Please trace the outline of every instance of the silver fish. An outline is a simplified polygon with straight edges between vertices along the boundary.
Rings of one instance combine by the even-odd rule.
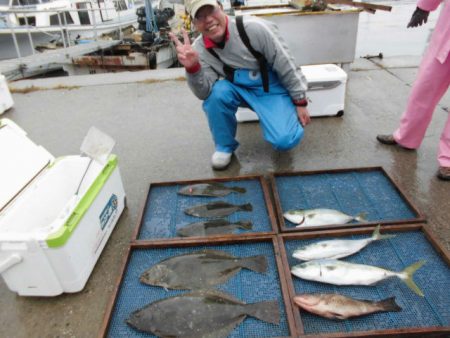
[[[278,302],[276,300],[247,304],[227,294],[214,290],[201,290],[190,293],[171,297],[157,301],[133,312],[125,322],[136,330],[154,334],[160,337],[207,338],[224,338],[248,316],[273,324],[279,324],[280,318]]]
[[[246,230],[252,229],[252,223],[249,221],[240,221],[232,223],[225,219],[213,219],[208,221],[192,223],[177,230],[177,235],[182,237],[201,236],[206,236],[222,234],[227,234],[231,233],[236,229],[240,228]]]
[[[342,320],[354,317],[362,316],[378,312],[398,312],[403,309],[395,303],[395,297],[388,298],[380,301],[360,300],[336,294],[301,294],[294,296],[293,300],[295,304],[307,311],[326,318]]]
[[[171,257],[160,262],[148,269],[141,275],[140,280],[143,283],[156,286],[160,286],[169,289],[202,289],[224,283],[230,278],[236,274],[243,268],[261,273],[265,273],[267,269],[267,261],[265,256],[261,255],[249,257],[236,257],[225,252],[213,250],[203,250],[186,254]]]
[[[340,211],[332,209],[318,208],[320,209],[309,209],[305,210],[301,209],[297,210],[289,210],[283,214],[284,218],[290,222],[298,225],[296,227],[316,226],[320,226],[334,224],[345,224],[355,220],[359,222],[366,222],[366,213],[361,213],[355,216],[348,215]]]
[[[241,194],[246,192],[246,188],[236,187],[228,187],[220,183],[201,183],[199,184],[195,184],[186,186],[182,188],[178,192],[178,194],[190,196],[201,196],[218,197],[222,197],[227,195],[231,193],[241,193]]]
[[[300,260],[307,261],[317,259],[323,259],[327,258],[336,259],[348,256],[358,252],[372,242],[379,240],[391,238],[395,237],[395,235],[380,235],[380,224],[375,229],[371,237],[363,239],[349,239],[345,240],[339,239],[321,241],[299,248],[294,251],[292,256]]]
[[[414,282],[412,278],[414,272],[420,268],[426,261],[419,261],[409,266],[400,272],[391,271],[378,267],[360,264],[355,264],[337,260],[329,259],[321,259],[319,260],[313,260],[291,267],[291,273],[296,276],[303,279],[321,282],[336,285],[373,285],[383,280],[393,277],[397,277],[407,284],[406,285],[418,295],[425,296]]]
[[[205,217],[209,218],[218,217],[225,217],[237,211],[252,211],[252,205],[249,203],[241,205],[236,205],[232,204],[222,201],[216,201],[207,204],[199,205],[183,210],[186,214],[197,217]]]

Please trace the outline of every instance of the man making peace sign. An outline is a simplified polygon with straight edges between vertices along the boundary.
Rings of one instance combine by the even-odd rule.
[[[306,80],[300,70],[296,68],[293,58],[280,35],[275,24],[255,17],[248,16],[240,23],[236,23],[241,19],[227,16],[219,3],[214,0],[192,0],[187,6],[187,10],[197,31],[201,33],[191,46],[187,33],[183,31],[184,39],[183,44],[172,33],[171,38],[176,45],[179,62],[185,67],[189,86],[195,95],[202,100],[215,145],[215,151],[212,157],[212,167],[217,170],[224,169],[230,164],[233,153],[239,145],[235,138],[237,125],[235,114],[239,106],[248,106],[258,115],[265,140],[269,141],[276,150],[289,150],[299,143],[304,134],[303,127],[310,122],[305,93],[307,86]]]

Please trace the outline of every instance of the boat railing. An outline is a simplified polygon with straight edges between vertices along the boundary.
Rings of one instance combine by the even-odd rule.
[[[29,43],[33,55],[36,54],[35,45],[33,38],[34,33],[48,34],[50,36],[54,35],[48,32],[57,33],[58,37],[60,36],[62,43],[62,47],[65,49],[75,44],[72,40],[69,34],[70,30],[84,31],[93,31],[93,38],[89,39],[96,41],[100,38],[98,32],[104,26],[111,23],[117,24],[117,30],[120,41],[123,37],[123,28],[130,26],[130,21],[124,19],[124,15],[121,15],[121,10],[117,10],[116,6],[112,7],[92,8],[74,9],[76,8],[60,8],[40,10],[32,9],[0,9],[0,18],[7,18],[0,26],[0,30],[4,33],[8,31],[11,35],[18,60],[22,57],[17,37],[17,33],[26,33],[28,38]],[[57,25],[39,26],[32,25],[29,21],[29,16],[35,14],[40,14],[42,13],[48,13],[51,15],[57,14]],[[67,12],[86,13],[92,19],[90,25],[68,23],[66,15]],[[117,17],[112,20],[106,21],[99,23],[97,21],[98,17],[96,12],[113,11],[117,13]],[[13,13],[16,22],[20,22],[19,17],[23,20],[24,25],[12,24],[7,17]],[[121,4],[120,0],[113,2]]]

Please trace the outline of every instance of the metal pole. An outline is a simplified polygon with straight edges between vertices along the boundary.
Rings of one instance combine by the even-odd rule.
[[[15,47],[18,58],[21,62],[21,55],[19,46],[17,40],[14,28],[11,25],[11,29],[13,40]],[[16,21],[17,22],[18,22],[17,15],[15,12],[14,14]]]
[[[93,20],[94,38],[96,42],[98,40],[97,35],[97,31],[96,16],[95,9],[93,8],[91,8]],[[99,9],[100,11],[100,8]]]
[[[26,13],[22,13],[24,14],[25,22],[27,29],[27,33],[30,44],[31,49],[32,51],[32,55],[36,54],[35,53],[34,47],[31,34],[29,27],[28,20],[28,15],[27,17]]]
[[[118,24],[119,33],[119,40],[122,40],[123,38],[122,26],[121,23],[120,11],[121,10],[117,11],[118,17],[119,26]]]
[[[68,12],[63,12],[64,30],[66,34],[67,38],[67,43],[69,47],[71,46],[69,33],[67,28],[67,24],[66,13]]]
[[[60,11],[57,11],[57,14],[59,25],[61,32],[61,36],[63,41],[64,49],[68,48],[67,47],[64,34],[64,30],[62,24],[60,15]]]

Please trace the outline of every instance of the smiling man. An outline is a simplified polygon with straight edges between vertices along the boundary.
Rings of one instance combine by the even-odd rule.
[[[304,76],[296,66],[293,58],[280,35],[275,24],[253,16],[239,17],[231,17],[226,15],[221,6],[216,0],[193,0],[186,6],[196,30],[202,34],[191,44],[185,31],[183,44],[174,35],[170,35],[176,45],[178,58],[181,64],[185,67],[189,86],[198,99],[204,100],[203,105],[215,145],[215,151],[212,157],[212,167],[217,170],[224,169],[230,164],[233,153],[239,145],[235,138],[237,125],[235,113],[240,106],[250,107],[258,115],[265,140],[271,143],[276,150],[289,150],[299,143],[304,134],[303,127],[310,122],[305,93],[307,86]]]

